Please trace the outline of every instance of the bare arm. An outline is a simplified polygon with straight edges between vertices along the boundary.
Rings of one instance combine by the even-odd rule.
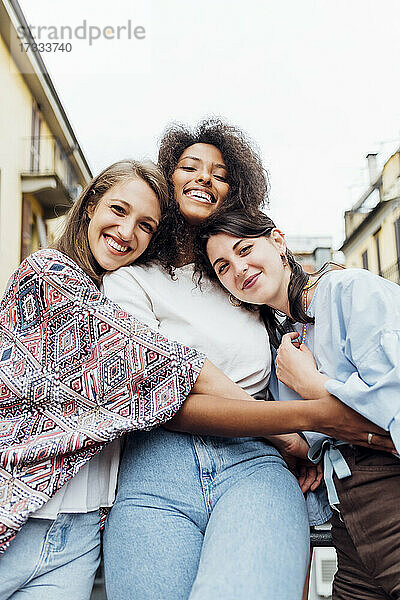
[[[206,361],[191,394],[173,419],[168,422],[168,428],[177,431],[232,437],[248,436],[265,437],[272,435],[307,430],[319,431],[333,437],[338,437],[344,441],[367,446],[368,432],[374,433],[373,445],[376,449],[392,451],[394,447],[386,432],[328,394],[318,400],[282,402],[264,402],[254,401],[247,393],[234,383],[210,362]]]
[[[260,423],[258,422],[257,411],[254,411],[254,423],[250,423],[251,414],[247,412],[249,401],[255,402],[253,397],[236,384],[212,363],[207,359],[191,394],[183,409],[165,426],[170,429],[187,431],[191,433],[201,433],[211,435],[217,435],[233,437],[242,435],[261,436],[267,438],[283,451],[289,450],[289,447],[293,445],[293,435],[281,435],[279,431],[266,432],[263,426],[262,433],[257,433]],[[230,409],[232,400],[245,401],[244,405],[240,402],[233,405],[240,410],[239,414],[231,413]],[[244,409],[246,410],[245,414],[240,413]],[[218,404],[214,400],[218,396]],[[250,432],[254,429],[254,433]]]

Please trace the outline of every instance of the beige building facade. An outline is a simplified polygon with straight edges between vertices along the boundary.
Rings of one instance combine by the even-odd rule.
[[[285,236],[288,247],[292,252],[296,260],[307,273],[313,273],[317,271],[326,263],[332,260],[333,256],[332,243],[332,238],[326,236],[322,237],[308,236],[289,236]]]
[[[40,55],[22,47],[18,34],[19,28],[27,25],[17,0],[0,0],[0,195],[0,296],[4,290],[10,274],[28,254],[51,243],[55,220],[65,213],[90,179],[91,172]]]
[[[370,166],[370,186],[353,207],[345,213],[345,239],[341,249],[344,253],[346,258],[346,266],[367,268],[371,271],[400,284],[400,150],[392,155],[386,163],[380,173],[376,173],[374,165],[376,159],[375,155],[368,155]]]

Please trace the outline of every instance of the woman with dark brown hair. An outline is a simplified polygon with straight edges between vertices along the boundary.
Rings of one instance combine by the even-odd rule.
[[[286,315],[294,331],[284,335],[277,351],[276,368],[280,397],[327,398],[332,394],[389,432],[396,447],[395,454],[373,448],[376,432],[368,432],[367,447],[351,445],[321,435],[309,452],[317,461],[323,456],[328,497],[333,510],[332,535],[338,556],[338,566],[333,585],[333,600],[389,600],[400,596],[400,535],[398,500],[400,492],[400,402],[398,393],[400,386],[399,362],[400,344],[400,289],[398,285],[363,269],[337,269],[332,265],[317,274],[307,275],[287,248],[283,234],[265,214],[261,213],[250,218],[242,211],[233,211],[219,216],[202,232],[209,259],[208,272],[214,272],[223,286],[239,300],[259,306],[273,338],[285,332],[277,318],[277,313]]]
[[[308,408],[303,403],[237,402],[231,399],[266,400],[271,361],[268,336],[257,313],[243,310],[216,285],[207,280],[197,287],[194,281],[195,236],[198,226],[219,209],[242,207],[252,215],[266,201],[268,184],[260,158],[242,131],[213,118],[202,122],[193,130],[181,125],[170,126],[160,143],[159,164],[168,179],[170,206],[149,260],[121,269],[104,278],[105,293],[123,308],[158,332],[202,351],[228,376],[218,390],[219,402],[187,401],[179,414],[164,428],[127,437],[120,468],[117,497],[106,524],[104,544],[107,595],[110,600],[131,598],[173,600],[257,599],[266,598],[297,600],[301,598],[308,561],[309,523],[305,502],[299,486],[277,448],[284,454],[306,455],[308,445],[298,436],[270,436],[282,432],[306,429],[331,430],[345,425],[343,409],[338,405],[334,420],[323,406]],[[316,488],[320,482],[314,470],[311,477],[302,479],[303,490]],[[330,512],[314,513],[315,523],[326,520]],[[304,425],[310,410],[319,423]],[[344,433],[354,441],[354,431]]]

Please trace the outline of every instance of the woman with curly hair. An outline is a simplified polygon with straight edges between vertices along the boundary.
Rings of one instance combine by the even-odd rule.
[[[308,561],[309,539],[309,519],[301,489],[278,450],[304,456],[308,447],[297,434],[265,438],[269,434],[308,428],[298,406],[273,422],[270,411],[290,408],[280,403],[247,402],[248,408],[241,412],[232,398],[245,397],[249,400],[266,400],[271,363],[268,335],[257,313],[244,310],[232,299],[228,300],[220,287],[208,280],[196,287],[194,280],[195,234],[199,225],[221,208],[243,208],[252,214],[267,201],[268,182],[260,158],[249,141],[241,131],[218,120],[202,121],[193,131],[182,125],[171,125],[161,141],[159,164],[167,179],[170,193],[170,205],[165,223],[142,263],[120,269],[104,278],[105,293],[123,308],[160,333],[200,350],[229,377],[218,393],[225,398],[212,406],[206,402],[198,405],[188,403],[170,423],[169,428],[128,436],[120,466],[117,498],[106,523],[104,546],[107,596],[111,600],[134,598],[157,600],[274,599],[297,600],[301,598]],[[329,517],[329,512],[319,511],[315,498],[310,523],[322,523]],[[320,476],[313,470],[310,477],[302,477],[302,489],[316,489]],[[334,428],[333,421],[328,418],[317,429],[329,426]],[[231,382],[238,383],[244,396],[238,396],[239,388]]]
[[[227,192],[223,199],[223,211],[239,207],[252,214],[267,203],[269,183],[267,174],[257,151],[251,142],[241,130],[215,119],[201,121],[194,131],[180,124],[173,124],[165,131],[160,147],[158,161],[167,180],[171,201],[164,225],[157,240],[153,257],[170,272],[182,259],[185,265],[193,262],[193,248],[195,228],[220,207],[222,203],[214,201],[197,206],[195,213],[185,216],[181,209],[181,205],[185,198],[176,199],[175,194],[173,177],[179,173],[176,168],[183,158],[186,151],[198,144],[215,147],[223,159],[224,166],[229,164],[229,183],[226,168],[222,168],[219,173],[215,172],[214,176],[215,180],[225,183]],[[190,173],[191,165],[180,165],[180,169]]]

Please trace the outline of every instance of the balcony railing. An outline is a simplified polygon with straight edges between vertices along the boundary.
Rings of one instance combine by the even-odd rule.
[[[56,175],[69,193],[74,196],[78,182],[71,163],[67,155],[58,140],[53,136],[26,137],[23,141],[22,171],[24,175],[28,175],[49,176]]]
[[[390,266],[386,269],[382,271],[382,277],[383,277],[395,283],[400,285],[400,258]]]
[[[72,163],[61,145],[54,136],[39,136],[22,139],[21,175],[23,183],[23,192],[34,194],[45,209],[45,218],[50,218],[65,212],[76,198],[80,191],[80,187]]]

